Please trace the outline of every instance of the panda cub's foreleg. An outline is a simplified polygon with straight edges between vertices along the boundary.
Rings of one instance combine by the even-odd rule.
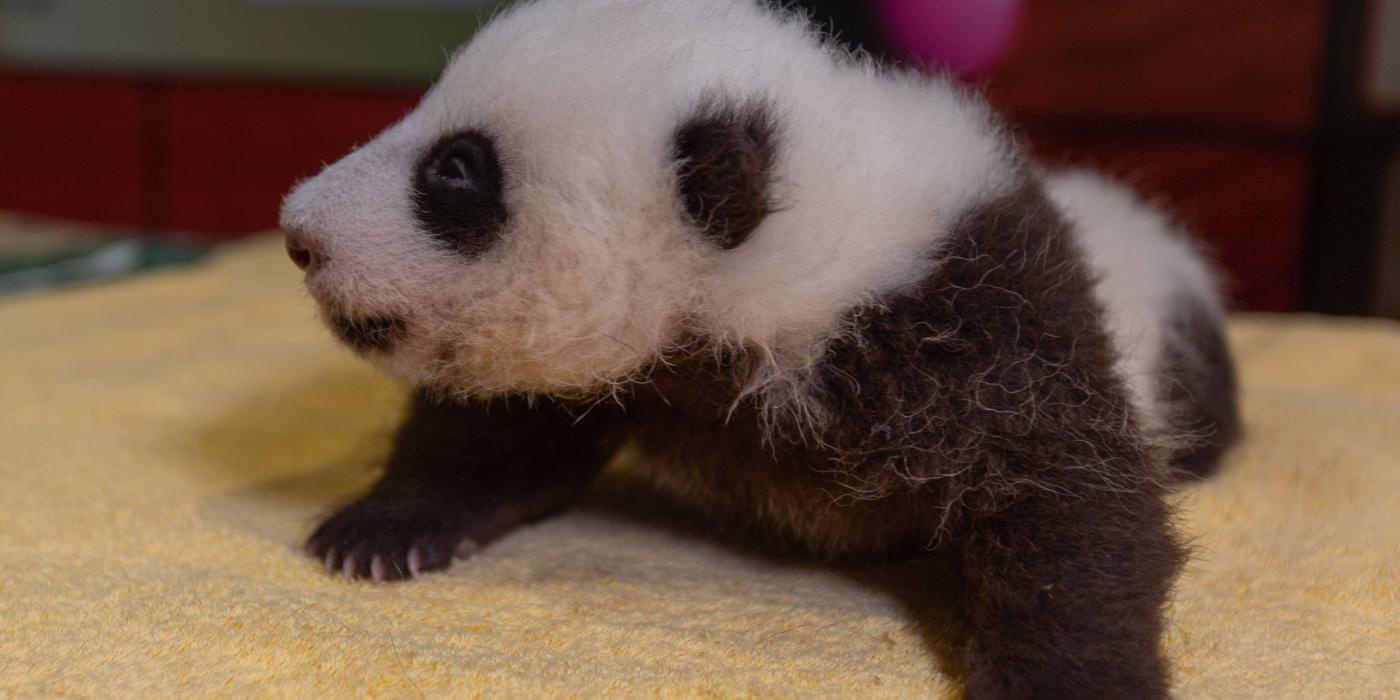
[[[424,571],[447,567],[454,555],[464,556],[520,524],[552,515],[570,505],[617,449],[623,436],[613,413],[602,406],[593,411],[569,411],[547,399],[530,402],[517,398],[465,403],[438,400],[420,393],[413,396],[407,417],[396,436],[384,475],[366,495],[340,509],[317,528],[306,544],[309,554],[323,560],[329,572],[378,581],[403,579]]]
[[[965,657],[967,698],[1165,698],[1169,673],[1159,643],[1163,626],[1163,604],[1183,556],[1168,528],[1168,510],[1158,495],[1150,488],[1116,493],[1047,494],[1027,497],[1003,512],[977,519],[969,528],[959,547],[964,583],[964,604],[971,632]]]

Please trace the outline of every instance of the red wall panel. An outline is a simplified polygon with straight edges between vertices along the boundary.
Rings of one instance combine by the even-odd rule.
[[[1299,284],[1299,260],[1306,218],[1309,161],[1305,154],[1285,147],[1263,148],[1169,138],[1146,140],[1046,133],[1031,137],[1039,154],[1050,163],[1097,167],[1124,180],[1165,206],[1191,233],[1214,251],[1227,279],[1227,290],[1235,308],[1275,311],[1296,309]]]
[[[1278,132],[1301,132],[1314,124],[1327,6],[1324,0],[1159,0],[1149,2],[1114,0],[1038,0],[1026,3],[1023,27],[1008,61],[988,81],[993,102],[1023,118],[1050,119],[1200,122],[1251,126]]]
[[[143,86],[135,80],[84,80],[0,72],[0,207],[79,220],[138,226],[151,224],[147,207],[150,195],[143,156],[143,140],[148,133],[143,126]]]
[[[281,197],[297,180],[312,175],[405,114],[418,100],[418,91],[342,91],[320,88],[313,92],[298,89],[210,84],[171,84],[162,92],[162,123],[161,221],[167,226],[215,235],[247,233],[275,226]]]
[[[1058,163],[1098,165],[1137,184],[1140,190],[1166,201],[1195,234],[1212,244],[1233,283],[1232,292],[1239,308],[1293,310],[1299,293],[1299,259],[1307,216],[1311,154],[1327,5],[1323,0],[1186,0],[1138,2],[1115,0],[1039,0],[1026,4],[1022,30],[1007,63],[986,80],[990,100],[1011,115],[1039,153]]]

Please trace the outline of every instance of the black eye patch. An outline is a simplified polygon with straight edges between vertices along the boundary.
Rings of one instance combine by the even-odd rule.
[[[485,251],[499,238],[508,218],[504,200],[505,176],[493,139],[481,131],[469,130],[444,136],[431,146],[417,164],[414,183],[414,202],[419,223],[430,236],[466,256],[474,257]]]
[[[777,155],[775,119],[766,105],[760,102],[737,104],[713,100],[705,103],[677,129],[673,144],[674,156],[678,162],[679,194],[688,216],[707,238],[727,250],[742,244],[774,209],[770,191],[772,172]]]

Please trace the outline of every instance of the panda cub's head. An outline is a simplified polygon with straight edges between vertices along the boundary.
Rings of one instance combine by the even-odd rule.
[[[412,383],[474,396],[508,393],[590,394],[623,383],[690,338],[760,350],[771,358],[812,344],[850,303],[916,274],[914,239],[935,229],[935,211],[916,211],[918,233],[896,215],[855,217],[830,202],[872,200],[835,171],[854,164],[865,177],[880,178],[879,167],[905,168],[888,154],[860,164],[869,148],[831,140],[832,130],[857,118],[851,104],[891,96],[871,94],[872,69],[826,45],[803,21],[748,0],[537,0],[520,4],[490,23],[457,53],[440,80],[406,118],[289,193],[281,213],[290,256],[306,273],[306,284],[338,337],[387,371]],[[862,226],[880,227],[890,242],[876,246],[858,240]],[[892,132],[890,153],[916,148]],[[911,182],[927,199],[929,182]]]

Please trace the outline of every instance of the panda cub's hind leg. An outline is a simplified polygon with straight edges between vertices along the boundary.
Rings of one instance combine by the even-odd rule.
[[[603,406],[579,416],[544,398],[531,404],[520,398],[468,404],[442,401],[420,394],[414,395],[408,417],[398,431],[384,475],[367,494],[340,509],[317,528],[306,542],[307,553],[323,561],[329,573],[342,573],[347,579],[398,580],[449,565],[454,555],[465,555],[521,524],[551,515],[569,506],[619,446],[622,435],[617,417]]]
[[[1226,343],[1224,306],[1218,274],[1189,236],[1157,206],[1120,183],[1088,170],[1051,172],[1046,179],[1047,193],[1074,226],[1075,235],[1097,277],[1095,291],[1122,356],[1121,367],[1144,406],[1148,425],[1174,445],[1169,459],[1180,475],[1207,477],[1240,434],[1236,374]]]
[[[1206,303],[1183,293],[1174,302],[1170,312],[1160,362],[1159,393],[1171,431],[1179,437],[1180,446],[1173,451],[1172,464],[1183,474],[1194,477],[1207,477],[1215,470],[1225,450],[1238,439],[1242,430],[1238,409],[1236,372],[1225,339],[1223,317]]]

